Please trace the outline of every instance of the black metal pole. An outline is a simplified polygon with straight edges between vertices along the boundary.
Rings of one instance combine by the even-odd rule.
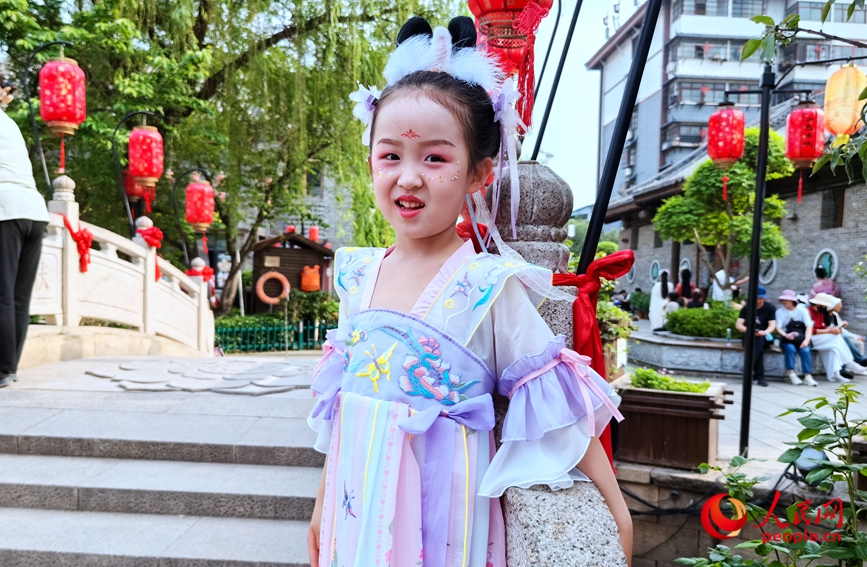
[[[562,73],[568,54],[569,49],[578,17],[582,8],[583,0],[576,0],[576,4],[565,41],[546,106],[542,121],[539,127],[536,141],[531,159],[536,160],[539,152],[553,104],[557,91]]]
[[[44,49],[52,45],[61,45],[71,47],[75,44],[71,42],[61,40],[44,43],[38,46],[28,57],[25,64],[22,83],[29,110],[29,114],[33,130],[37,148],[41,161],[48,191],[48,196],[52,195],[53,190],[41,142],[41,139],[36,121],[29,90],[29,75],[32,62],[36,55]]]
[[[743,365],[742,402],[739,449],[739,454],[747,458],[749,447],[749,435],[754,345],[757,339],[755,335],[756,301],[759,283],[759,276],[766,177],[769,130],[769,116],[771,96],[775,81],[775,75],[770,64],[766,63],[759,87],[762,93],[760,120],[760,130],[756,170],[756,181],[748,289],[746,304],[745,322],[747,331],[744,338],[744,360]],[[765,340],[762,336],[757,340]]]
[[[208,170],[201,168],[193,168],[179,175],[174,182],[172,186],[172,199],[173,207],[179,232],[179,236],[182,246],[186,266],[190,269],[190,261],[185,238],[179,214],[179,210],[176,197],[177,186],[181,180],[189,174],[197,171],[203,173],[209,182],[211,179],[211,175]]]
[[[592,213],[576,273],[583,275],[594,258],[620,162],[623,149],[636,100],[661,6],[663,0],[649,0],[641,27],[637,47],[634,54],[624,93],[597,191],[597,196]]]
[[[558,9],[552,34],[546,53],[541,71],[534,89],[534,99],[537,97],[539,89],[541,85],[555,38],[559,24],[560,19],[562,12],[562,0],[557,0]]]
[[[116,147],[116,136],[119,129],[124,122],[131,117],[137,115],[143,115],[152,116],[155,114],[150,111],[139,110],[128,113],[119,121],[114,130],[112,137],[112,150],[116,166],[116,171],[122,198],[128,218],[130,227],[130,233],[131,237],[135,236],[135,225],[131,211],[129,201],[125,189],[123,181],[123,174]]]

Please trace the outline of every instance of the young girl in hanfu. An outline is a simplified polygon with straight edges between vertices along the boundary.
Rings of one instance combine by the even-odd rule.
[[[514,168],[515,92],[510,80],[503,82],[495,62],[475,49],[475,30],[470,18],[455,18],[446,28],[433,29],[420,17],[406,23],[385,69],[387,87],[381,92],[365,89],[355,93],[356,115],[369,125],[365,135],[377,205],[396,233],[396,244],[389,249],[345,248],[336,251],[334,273],[341,304],[338,328],[330,333],[312,387],[318,399],[308,423],[318,432],[317,449],[328,454],[308,539],[313,567],[506,567],[504,522],[499,499],[506,488],[545,485],[562,490],[577,480],[594,481],[615,516],[627,557],[631,556],[631,520],[598,436],[618,412],[619,396],[588,366],[589,360],[564,347],[564,336],[554,336],[536,309],[545,297],[552,297],[551,272],[524,262],[502,242],[492,221],[488,223],[500,255],[475,251],[473,241],[463,242],[454,229],[463,204],[473,195],[476,213],[489,215],[480,196],[497,156]],[[493,390],[510,398],[499,449],[494,440]]]

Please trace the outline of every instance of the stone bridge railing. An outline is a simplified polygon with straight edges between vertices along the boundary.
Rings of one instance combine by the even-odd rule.
[[[130,240],[105,229],[79,220],[79,206],[74,200],[74,184],[70,178],[62,176],[54,181],[55,192],[49,208],[51,218],[44,237],[41,259],[32,297],[30,310],[32,315],[44,315],[48,324],[69,327],[78,327],[83,318],[91,318],[125,325],[144,333],[169,338],[205,355],[213,355],[214,322],[208,299],[208,284],[200,277],[189,277],[156,254],[156,249],[147,245],[141,237]],[[85,228],[92,233],[91,259],[86,272],[81,272],[78,247],[60,215],[65,215],[73,229]],[[153,226],[148,218],[139,218],[137,224],[141,227]],[[156,280],[157,263],[162,277]]]

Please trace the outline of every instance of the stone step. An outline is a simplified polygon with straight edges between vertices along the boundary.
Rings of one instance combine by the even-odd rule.
[[[307,522],[283,520],[249,519],[47,510],[20,508],[0,508],[0,564],[4,567],[71,566],[148,567],[309,567],[309,561],[306,546]]]
[[[18,407],[3,407],[0,413],[0,453],[130,459],[317,467],[324,466],[324,456],[312,449],[316,436],[302,417],[268,417],[139,411]]]
[[[321,473],[318,468],[300,467],[88,458],[76,457],[0,454],[0,506],[6,507],[198,516],[242,517],[307,521],[311,517]]]

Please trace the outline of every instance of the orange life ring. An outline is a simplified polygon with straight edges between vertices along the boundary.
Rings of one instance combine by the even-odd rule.
[[[256,293],[259,299],[264,303],[271,305],[278,305],[281,298],[288,298],[290,289],[289,283],[286,277],[280,273],[275,271],[271,271],[260,276],[256,284]],[[264,291],[264,283],[272,279],[277,279],[282,285],[282,290],[281,294],[275,297],[268,296]]]

